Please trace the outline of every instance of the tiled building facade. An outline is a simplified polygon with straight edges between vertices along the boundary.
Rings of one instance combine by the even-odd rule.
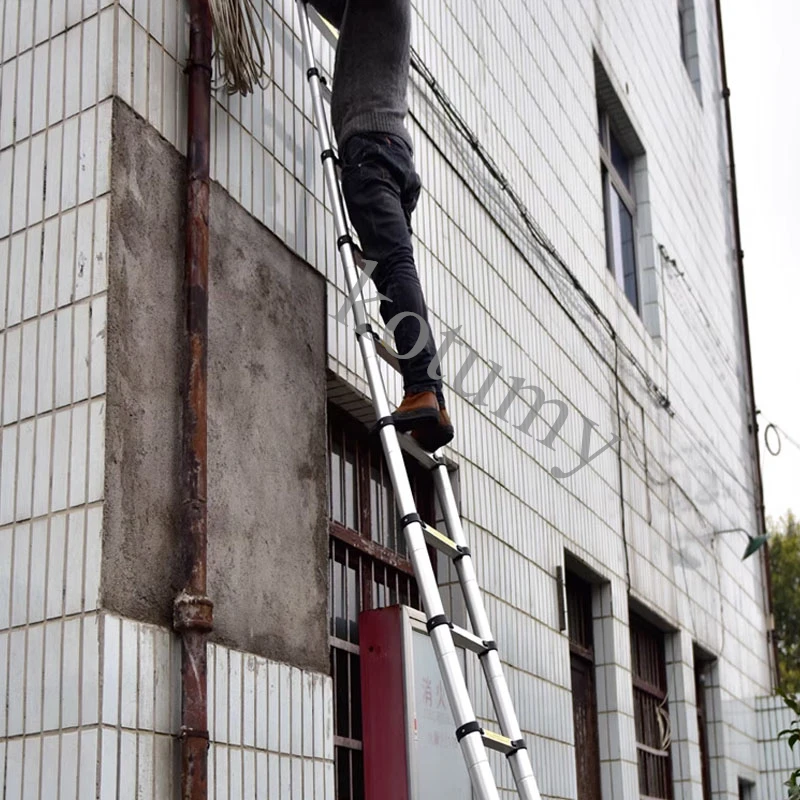
[[[540,235],[537,242],[508,196],[452,125],[418,74],[412,73],[409,124],[424,189],[414,220],[415,252],[437,335],[459,328],[443,364],[457,436],[449,450],[465,526],[544,797],[771,799],[775,777],[763,763],[758,699],[773,690],[762,555],[741,561],[745,534],[714,531],[758,528],[748,377],[736,267],[715,3],[611,0],[415,1],[413,41],[421,59],[524,202]],[[0,760],[7,799],[173,797],[179,649],[166,625],[121,616],[104,603],[109,449],[116,432],[107,426],[108,329],[107,294],[122,266],[110,258],[114,128],[126,104],[175,151],[185,151],[187,27],[185,6],[177,0],[10,0],[3,5],[0,86],[0,367],[3,378],[0,467]],[[289,576],[329,592],[331,668],[215,641],[210,650],[211,787],[214,798],[359,798],[357,610],[417,598],[394,527],[389,488],[361,424],[367,390],[352,328],[334,317],[346,297],[318,155],[293,0],[259,3],[273,51],[271,86],[244,99],[216,90],[212,107],[212,180],[325,281],[327,324],[329,568]],[[542,418],[527,426],[520,406],[497,413],[515,377],[542,389],[547,420],[566,408],[566,424],[551,441]],[[492,719],[487,695],[474,665],[468,674],[481,720]],[[334,52],[321,35],[314,34],[321,65],[331,73]],[[386,364],[385,377],[393,401],[400,398],[399,376]],[[565,571],[567,592],[558,587],[557,567]],[[505,790],[511,776],[494,761]],[[565,264],[595,306],[577,291]]]

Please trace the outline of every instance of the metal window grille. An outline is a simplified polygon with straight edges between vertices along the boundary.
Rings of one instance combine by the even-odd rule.
[[[340,800],[364,800],[362,747],[360,668],[358,618],[361,611],[399,604],[422,608],[396,509],[391,483],[379,444],[362,426],[346,414],[333,407],[329,409],[328,449],[329,461],[329,603],[331,670],[333,678],[334,702],[336,797]],[[423,518],[433,519],[434,503],[433,485],[429,475],[414,464],[408,464],[418,508]]]
[[[639,771],[640,793],[643,797],[673,800],[672,771],[670,753],[665,655],[663,633],[632,614],[630,624],[633,677],[634,710]]]
[[[703,659],[696,650],[694,655],[695,665],[695,680],[697,719],[702,772],[703,800],[711,800],[712,795],[708,727],[709,722],[707,696],[707,685],[710,679],[712,666],[712,661]]]
[[[591,584],[567,572],[566,584],[567,608],[570,648],[574,732],[575,736],[575,752],[578,800],[600,800],[600,758],[593,639],[592,590]]]

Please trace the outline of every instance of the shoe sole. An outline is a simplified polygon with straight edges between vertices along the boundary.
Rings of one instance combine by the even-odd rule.
[[[430,422],[438,423],[439,417],[439,413],[437,409],[431,408],[423,408],[415,410],[401,413],[395,412],[392,415],[396,429],[400,432],[408,432],[418,427],[422,424]]]
[[[444,425],[438,424],[434,426],[425,426],[416,430],[414,438],[421,447],[428,452],[434,452],[450,442],[454,437],[454,429],[452,425]]]

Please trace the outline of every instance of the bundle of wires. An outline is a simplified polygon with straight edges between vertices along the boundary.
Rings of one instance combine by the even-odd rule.
[[[229,94],[250,94],[256,86],[264,89],[268,86],[271,73],[272,50],[262,18],[253,0],[208,0],[213,24],[215,48],[215,73]]]

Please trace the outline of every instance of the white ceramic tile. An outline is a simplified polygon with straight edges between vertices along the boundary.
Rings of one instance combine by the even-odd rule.
[[[120,724],[127,728],[136,728],[138,712],[138,647],[139,643],[138,630],[138,624],[127,620],[123,620],[121,634],[120,706]]]
[[[101,733],[100,764],[99,800],[118,800],[117,787],[119,762],[118,755],[118,739],[120,735],[117,731],[103,728]]]
[[[102,711],[102,719],[105,724],[117,725],[119,721],[120,654],[120,633],[121,629],[120,620],[112,615],[104,614],[102,620],[103,662]]]
[[[66,560],[64,573],[65,577],[64,590],[64,610],[66,614],[78,614],[83,608],[83,571],[85,540],[85,530],[86,520],[84,511],[80,509],[70,513],[67,518]]]
[[[33,420],[28,420],[19,424],[18,429],[17,454],[17,469],[15,519],[27,519],[31,514],[33,486],[33,468],[35,424]]]
[[[22,310],[22,319],[29,319],[37,314],[39,309],[39,296],[41,272],[40,267],[43,229],[43,225],[34,225],[27,230],[26,239],[26,258]],[[44,138],[37,137],[34,141],[41,142],[43,148]]]
[[[32,95],[33,52],[29,50],[20,55],[16,60],[16,97],[15,120],[15,139],[20,140],[26,138],[30,135],[30,122]]]
[[[25,765],[24,770],[22,792],[22,800],[36,800],[41,796],[39,793],[40,786],[41,762],[41,752],[42,744],[41,739],[34,737],[24,739],[24,745],[23,756]]]
[[[5,338],[6,348],[5,357],[4,382],[2,395],[3,409],[3,423],[8,424],[19,418],[19,395],[20,381],[22,332],[20,328],[14,328],[6,333]]]
[[[7,99],[0,108],[0,148],[5,148],[13,143],[15,136],[15,105],[13,100],[15,96],[16,86],[17,60],[10,62],[4,66],[0,75],[0,89],[3,97]]]
[[[11,204],[12,196],[7,187],[4,191],[0,192],[0,238],[8,236],[11,229]],[[0,151],[0,174],[7,176],[12,174],[14,156],[14,152],[12,148],[7,148],[4,150]]]
[[[21,330],[20,369],[19,404],[18,414],[20,419],[25,419],[33,415],[36,405],[37,371],[37,346],[38,326],[34,321],[22,325]]]
[[[72,421],[70,455],[70,484],[69,501],[71,506],[84,502],[86,498],[86,483],[89,416],[89,404],[83,403],[72,408]]]

